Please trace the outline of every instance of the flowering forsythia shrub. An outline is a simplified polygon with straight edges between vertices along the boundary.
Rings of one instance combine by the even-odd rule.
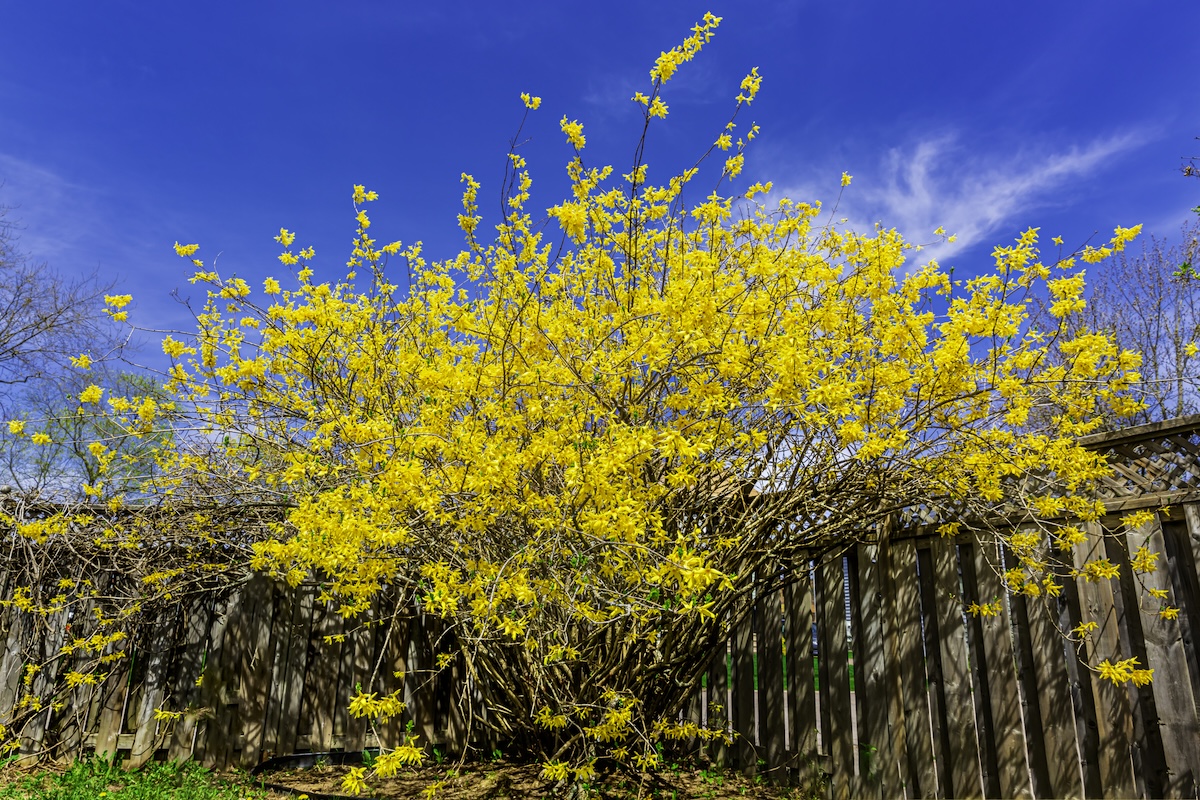
[[[1137,229],[1118,229],[1109,245],[1045,262],[1036,229],[995,250],[990,272],[959,281],[891,229],[851,232],[818,224],[819,206],[774,196],[768,184],[739,185],[745,151],[759,129],[739,129],[735,113],[700,166],[655,185],[640,157],[625,175],[588,163],[584,126],[563,116],[571,194],[545,211],[533,201],[532,173],[520,155],[509,154],[513,181],[494,237],[484,237],[476,180],[466,175],[460,224],[468,246],[454,258],[427,262],[419,244],[379,243],[368,209],[376,194],[355,186],[357,232],[347,270],[339,280],[285,229],[276,237],[296,278],[254,286],[205,268],[196,245],[175,245],[208,293],[194,338],[164,338],[172,410],[87,389],[80,404],[107,409],[133,433],[170,424],[182,431],[158,452],[160,475],[129,497],[95,494],[131,520],[96,537],[95,544],[137,549],[139,508],[213,509],[188,528],[194,546],[144,584],[164,594],[216,553],[235,554],[210,572],[248,566],[298,583],[315,579],[347,618],[362,614],[385,587],[449,626],[437,663],[460,665],[488,712],[469,719],[544,762],[547,777],[588,779],[599,762],[654,768],[657,742],[674,737],[721,736],[677,715],[711,658],[712,643],[746,612],[755,576],[780,574],[797,557],[855,540],[914,498],[939,498],[964,519],[1010,502],[1034,522],[1068,515],[1089,520],[1104,512],[1086,491],[1107,466],[1075,441],[1095,428],[1097,404],[1126,411],[1139,359],[1096,332],[1056,343],[1065,358],[1051,363],[1046,348],[1060,332],[1028,329],[1027,300],[1046,295],[1060,320],[1083,308],[1084,266],[1124,247]],[[1045,523],[1008,544],[1020,562],[1006,577],[1017,592],[1056,593],[1055,561],[1077,544],[1078,530]],[[634,95],[650,126],[668,115],[662,87],[710,38],[719,20],[708,15],[685,42],[656,60],[647,94]],[[397,714],[399,698],[360,694],[350,706],[357,715]],[[375,764],[381,775],[422,757],[412,740]],[[741,82],[736,109],[750,105],[761,85],[755,70]],[[1043,494],[1016,495],[1021,475],[1037,471]],[[1124,663],[1107,668],[1118,679],[1137,666]],[[541,99],[523,95],[528,114]]]

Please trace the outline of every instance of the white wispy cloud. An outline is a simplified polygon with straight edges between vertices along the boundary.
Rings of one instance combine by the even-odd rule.
[[[1023,228],[1034,223],[1029,211],[1061,201],[1062,190],[1102,167],[1107,160],[1140,144],[1144,137],[1135,133],[1124,133],[1065,148],[1025,148],[1005,154],[972,152],[954,134],[927,138],[906,146],[893,148],[875,162],[856,167],[853,185],[842,197],[834,216],[847,219],[851,228],[868,230],[877,222],[899,229],[910,241],[929,242],[938,226],[957,236],[956,241],[938,246],[938,257],[946,258],[993,237],[1007,227]],[[815,180],[797,181],[784,191],[797,198],[829,196],[830,175],[822,175],[819,191]]]
[[[45,265],[52,274],[71,280],[95,276],[103,286],[112,282],[117,290],[136,292],[139,324],[154,328],[191,328],[190,315],[170,295],[171,289],[183,283],[186,273],[169,249],[175,230],[187,227],[164,221],[177,215],[168,208],[148,210],[145,202],[114,183],[94,184],[66,177],[59,169],[0,151],[0,206],[7,208],[5,219],[16,226],[16,249],[36,265]]]
[[[19,238],[19,249],[37,261],[59,263],[65,258],[73,258],[100,226],[103,206],[94,192],[63,177],[52,170],[9,154],[0,153],[0,205],[7,207],[6,219],[16,225]]]

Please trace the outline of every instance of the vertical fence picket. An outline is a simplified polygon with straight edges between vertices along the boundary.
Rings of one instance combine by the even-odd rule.
[[[1050,596],[1038,601],[1015,596],[1014,609],[1020,618],[1021,628],[1028,631],[1028,655],[1034,672],[1042,741],[1039,751],[1045,764],[1048,784],[1038,795],[1048,797],[1083,796],[1083,788],[1063,639],[1056,626],[1061,601]]]
[[[864,796],[881,797],[897,787],[894,772],[887,767],[892,763],[885,700],[885,668],[882,650],[882,598],[877,559],[879,548],[877,544],[860,544],[850,553],[848,575],[851,584],[852,610],[851,620],[854,657],[855,689],[859,759],[859,770]]]
[[[685,722],[690,722],[702,727],[703,723],[704,690],[698,685],[685,703],[681,712],[681,719]],[[693,737],[683,741],[680,745],[683,756],[687,758],[699,757],[699,741]],[[475,713],[480,714],[477,701],[471,701],[476,708]]]
[[[753,610],[751,609],[734,627],[732,638],[732,726],[737,735],[733,748],[736,766],[749,776],[754,774],[756,766],[755,687],[754,661]]]
[[[362,751],[366,745],[367,722],[364,718],[351,716],[348,711],[349,699],[360,690],[370,692],[370,678],[374,660],[373,629],[370,625],[371,619],[366,613],[345,623],[349,629],[345,643],[343,669],[344,681],[340,682],[341,690],[335,709],[335,720],[344,720],[342,743],[345,751],[350,752]]]
[[[44,699],[44,708],[36,713],[21,730],[21,741],[22,765],[32,765],[42,754],[44,740],[54,712],[54,700],[49,696],[53,691],[61,663],[58,656],[67,634],[68,623],[66,611],[47,615],[42,621],[44,630],[36,640],[37,663],[41,668],[33,677],[30,683],[32,696]],[[37,631],[36,619],[33,630]]]
[[[820,663],[824,669],[820,676],[822,707],[826,707],[825,698],[828,698],[828,751],[833,762],[832,789],[835,798],[855,797],[860,793],[856,773],[856,755],[851,726],[852,707],[846,631],[846,618],[843,563],[840,555],[829,557],[818,567],[819,577],[817,587],[819,623],[818,643]]]
[[[786,659],[789,725],[789,746],[793,755],[795,767],[803,777],[818,760],[816,733],[817,720],[813,668],[813,588],[807,563],[805,559],[794,567],[791,582],[785,590],[786,632]]]
[[[142,687],[142,692],[135,716],[129,723],[134,736],[132,747],[125,766],[130,769],[136,769],[154,758],[156,749],[160,746],[159,721],[155,712],[162,707],[167,688],[169,663],[171,652],[170,644],[176,640],[177,614],[169,613],[160,617],[149,630],[147,640],[142,643],[141,650],[146,666]]]
[[[236,715],[236,706],[228,702],[237,687],[228,685],[233,672],[230,667],[245,651],[235,645],[237,635],[234,630],[238,620],[238,607],[243,598],[241,594],[235,593],[219,597],[214,604],[211,625],[207,635],[198,702],[204,712],[198,722],[193,758],[208,769],[227,767],[232,744],[232,720]]]
[[[895,785],[897,792],[911,794],[913,783],[909,747],[908,721],[903,700],[903,649],[900,629],[902,612],[895,582],[894,556],[889,526],[880,537],[877,555],[877,571],[882,592],[881,606],[883,675],[885,690],[889,743],[887,772],[891,776],[888,782]]]
[[[1196,713],[1200,717],[1200,562],[1200,506],[1190,504],[1184,508],[1184,514],[1174,513],[1172,523],[1163,525],[1164,540],[1168,550],[1168,566],[1181,616],[1193,696],[1197,703]]]
[[[285,631],[288,654],[286,668],[274,692],[281,695],[281,714],[278,724],[275,752],[279,755],[288,755],[296,752],[301,718],[302,695],[305,691],[312,634],[315,588],[310,584],[303,584],[293,591],[293,614],[290,627]]]
[[[310,705],[311,724],[310,731],[310,747],[317,752],[327,752],[333,749],[334,721],[334,707],[342,659],[343,642],[337,640],[341,632],[340,617],[336,614],[334,601],[316,602],[313,632],[316,657],[309,671],[314,683],[305,688],[306,698]]]
[[[1091,691],[1097,726],[1096,736],[1097,758],[1101,784],[1107,797],[1131,797],[1136,794],[1132,760],[1133,745],[1132,712],[1128,692],[1099,677],[1096,671],[1100,662],[1120,652],[1120,635],[1117,616],[1116,600],[1109,582],[1089,581],[1080,577],[1074,587],[1079,603],[1080,624],[1096,623],[1096,629],[1083,640],[1081,681],[1084,691]],[[1088,559],[1104,557],[1103,533],[1099,522],[1084,523],[1086,539],[1074,549],[1074,569],[1081,570]]]
[[[773,783],[786,782],[787,774],[785,753],[786,749],[784,716],[786,703],[783,678],[783,636],[781,595],[776,580],[768,579],[756,599],[755,617],[758,663],[759,755],[765,762],[766,774]]]
[[[25,648],[29,646],[32,630],[32,615],[14,605],[4,608],[4,620],[6,624],[4,653],[0,659],[0,712],[7,712],[13,708],[19,697],[22,674],[25,664]]]
[[[1071,703],[1074,716],[1075,736],[1083,782],[1083,798],[1102,798],[1106,796],[1100,775],[1097,711],[1089,673],[1081,646],[1077,647],[1073,642],[1064,642],[1066,671],[1068,676]],[[1062,588],[1062,604],[1058,621],[1058,631],[1067,632],[1079,624],[1081,616],[1078,588],[1074,579],[1067,575],[1059,576]]]
[[[973,710],[974,704],[965,632],[956,549],[953,541],[940,537],[934,540],[931,548],[932,572],[936,580],[933,607],[937,624],[938,646],[944,691],[947,740],[949,745],[948,758],[949,787],[943,794],[948,797],[978,798],[983,796],[979,762],[980,752]]]
[[[1193,696],[1179,620],[1163,618],[1158,612],[1164,603],[1152,597],[1148,591],[1155,590],[1167,593],[1166,605],[1177,607],[1167,568],[1167,557],[1161,528],[1156,520],[1126,534],[1128,554],[1132,557],[1143,547],[1157,559],[1155,568],[1140,575],[1142,586],[1134,590],[1130,612],[1138,614],[1147,663],[1157,665],[1151,685],[1165,760],[1166,773],[1161,782],[1167,796],[1195,797],[1200,789],[1200,725],[1197,718],[1197,699]]]
[[[919,547],[915,550],[922,622],[922,645],[925,659],[931,726],[934,766],[937,782],[937,797],[942,798],[954,797],[950,752],[952,747],[950,740],[950,727],[940,641],[936,594],[938,590],[937,577],[930,547]]]
[[[196,597],[188,601],[183,609],[183,647],[175,673],[174,710],[183,715],[176,721],[169,746],[169,757],[173,760],[185,760],[191,758],[201,705],[198,701],[201,695],[202,683],[198,687],[196,683],[200,679],[211,620],[211,599],[206,597]]]
[[[1024,737],[1026,762],[1033,797],[1056,797],[1052,789],[1047,756],[1048,741],[1045,730],[1046,725],[1044,699],[1040,697],[1037,668],[1034,663],[1033,648],[1029,627],[1029,609],[1025,597],[1015,592],[1009,592],[1009,636],[1013,646]]]
[[[408,659],[410,630],[408,618],[393,614],[385,624],[387,628],[387,646],[385,658],[380,668],[381,686],[381,695],[399,691],[402,699],[405,695],[404,689],[410,667]],[[402,745],[407,715],[397,715],[383,725],[381,747],[394,748]]]
[[[728,655],[729,643],[727,637],[719,636],[714,643],[712,659],[708,672],[707,712],[710,728],[716,728],[725,732],[727,736],[732,732],[730,713],[731,702],[729,695],[729,666]],[[712,741],[709,747],[709,758],[715,765],[724,766],[729,763],[729,749],[726,743],[726,736]]]
[[[911,539],[892,543],[890,557],[891,583],[895,598],[895,622],[899,651],[901,701],[903,705],[908,762],[907,776],[908,780],[907,793],[910,797],[933,798],[937,793],[937,779],[934,764],[921,628],[920,593],[916,570],[916,549]]]
[[[998,743],[1004,734],[997,733],[993,713],[992,687],[989,678],[984,640],[983,622],[979,614],[968,617],[967,635],[968,655],[971,672],[973,690],[972,694],[977,730],[979,735],[981,776],[985,797],[994,798],[1008,796],[1001,793],[997,748]],[[976,576],[977,555],[975,542],[965,542],[958,547],[959,565],[961,571],[964,606],[993,602],[983,598]],[[1015,698],[1015,692],[1010,698]]]
[[[435,746],[440,740],[440,724],[438,718],[438,704],[434,646],[437,640],[439,621],[429,614],[421,613],[417,618],[418,624],[409,640],[408,665],[412,683],[412,701],[411,706],[414,722],[414,732],[420,737],[419,742],[427,748]]]
[[[1020,693],[1016,672],[1012,641],[1009,634],[1011,622],[1007,592],[997,571],[1002,563],[998,554],[990,559],[981,547],[975,548],[975,574],[980,605],[999,603],[1000,607],[994,615],[980,615],[986,676],[991,704],[992,733],[995,739],[997,773],[1002,797],[1013,797],[1030,794],[1032,789],[1026,763],[1026,749],[1019,702]]]
[[[289,660],[292,654],[292,634],[293,619],[299,608],[299,599],[296,593],[281,585],[274,588],[275,608],[269,631],[271,639],[271,659],[262,699],[264,710],[260,757],[264,760],[281,754],[279,747],[280,719],[284,717],[284,705],[286,701],[286,683]]]
[[[272,688],[271,683],[276,641],[273,635],[273,625],[277,605],[283,605],[270,580],[261,576],[257,576],[246,585],[245,591],[259,598],[247,620],[246,634],[251,650],[250,655],[242,660],[239,691],[239,714],[244,739],[240,760],[243,767],[254,767],[262,760],[266,725],[267,698]]]

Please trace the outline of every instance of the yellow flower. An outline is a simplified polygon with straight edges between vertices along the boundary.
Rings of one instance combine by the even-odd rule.
[[[1134,557],[1131,561],[1131,568],[1136,573],[1144,574],[1154,572],[1156,568],[1156,564],[1159,554],[1150,551],[1146,545],[1142,545],[1137,550]]]
[[[98,403],[102,397],[103,389],[95,384],[92,384],[85,388],[79,395],[79,401],[84,404],[91,404]]]
[[[560,128],[566,134],[568,142],[577,150],[583,149],[586,143],[586,139],[583,133],[583,125],[577,121],[569,121],[565,115],[560,122]]]
[[[173,358],[177,358],[184,353],[194,353],[196,349],[188,347],[185,343],[176,340],[172,337],[168,335],[162,341],[162,349],[165,354]]]
[[[842,187],[850,186],[853,176],[843,171],[840,182]]]
[[[367,785],[364,779],[365,771],[365,767],[352,767],[344,777],[341,785],[343,790],[349,793],[356,795],[360,794],[367,790]]]
[[[565,780],[568,776],[568,764],[558,760],[554,760],[545,763],[541,772],[541,778],[550,781],[556,781]]]
[[[71,357],[70,360],[73,366],[80,369],[87,370],[91,368],[92,362],[90,355],[85,353],[75,357]]]
[[[178,242],[175,242],[174,247],[176,253],[181,257],[189,257],[199,250],[199,244],[192,244],[182,245]]]
[[[105,295],[104,298],[105,303],[115,309],[120,309],[127,305],[132,299],[132,295]]]
[[[1085,566],[1082,572],[1084,578],[1090,582],[1096,582],[1103,579],[1110,579],[1118,577],[1119,573],[1119,567],[1107,559],[1099,559],[1099,560],[1088,562]]]
[[[1099,628],[1098,623],[1092,621],[1081,624],[1072,629],[1072,633],[1081,638],[1088,635]]]
[[[1122,524],[1131,531],[1136,530],[1142,527],[1155,519],[1155,512],[1152,510],[1140,510],[1124,516],[1121,519]]]
[[[8,423],[8,429],[11,435],[21,435],[24,431],[26,424],[25,420],[10,420]]]
[[[762,79],[758,72],[758,68],[754,67],[749,74],[744,77],[740,85],[743,94],[739,95],[739,100],[748,103],[752,102],[756,96],[760,88]]]
[[[528,93],[521,93],[520,97],[526,108],[534,110],[539,109],[542,99],[541,97],[532,96]]]
[[[549,215],[558,219],[561,226],[568,236],[578,242],[582,241],[586,235],[587,215],[586,207],[580,203],[568,203],[549,209]]]
[[[32,435],[31,442],[36,445],[48,445],[52,441],[50,436],[43,432],[37,432]]]
[[[1002,605],[1001,601],[997,600],[990,603],[979,604],[974,602],[967,607],[967,612],[974,616],[989,617],[994,617],[999,615],[1002,609]]]
[[[377,716],[379,707],[376,693],[362,693],[360,692],[351,699],[349,706],[349,711],[353,717],[372,717]]]

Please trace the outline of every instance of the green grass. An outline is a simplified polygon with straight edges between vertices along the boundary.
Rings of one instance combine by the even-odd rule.
[[[268,797],[265,791],[240,786],[218,778],[195,763],[155,763],[134,771],[125,771],[119,764],[105,759],[92,758],[77,762],[63,773],[43,771],[25,775],[13,772],[0,774],[0,800],[140,800],[245,800]]]

